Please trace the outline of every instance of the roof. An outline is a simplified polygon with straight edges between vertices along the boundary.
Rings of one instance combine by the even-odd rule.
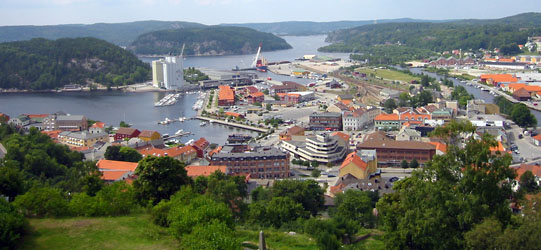
[[[349,142],[350,136],[344,133],[340,132],[335,132],[330,135],[335,136],[337,136],[341,138],[346,142]]]
[[[503,145],[501,141],[498,141],[498,145],[494,147],[490,147],[490,151],[495,152],[499,151],[500,152],[505,152],[505,147],[504,149]]]
[[[227,116],[240,117],[241,115],[241,114],[233,112],[225,112],[226,117]]]
[[[92,128],[103,128],[105,127],[105,123],[103,122],[98,122],[94,123],[91,127]]]
[[[323,112],[321,113],[315,112],[311,114],[310,117],[341,117],[341,113],[337,112]]]
[[[522,164],[514,170],[517,173],[516,180],[520,180],[520,177],[527,171],[531,171],[534,176],[541,177],[541,166],[534,165],[528,164]]]
[[[224,85],[220,85],[219,88],[219,99],[224,100],[234,100],[234,98],[235,98],[233,89],[231,87]]]
[[[150,130],[143,130],[139,135],[139,137],[153,137],[151,136],[155,133],[157,133],[160,134],[156,131]]]
[[[292,127],[287,129],[280,134],[282,135],[295,135],[305,131],[305,129],[303,127],[297,126],[296,125]]]
[[[164,149],[149,147],[138,150],[143,156],[147,156],[149,155],[161,157],[162,156],[168,156],[174,158],[179,156],[182,155],[193,153],[197,153],[196,149],[193,146],[189,145],[188,146],[180,147],[176,147]]]
[[[194,142],[193,145],[195,147],[200,149],[204,149],[210,145],[210,143],[203,137],[201,137],[201,138]]]
[[[96,165],[99,169],[101,171],[117,171],[121,170],[130,171],[134,172],[136,169],[138,165],[138,163],[128,162],[123,161],[103,160],[103,159],[98,161]]]
[[[256,88],[257,87],[252,86],[248,86],[244,88],[250,93],[255,93],[260,91]]]
[[[108,134],[103,132],[101,133],[91,133],[87,131],[79,131],[75,132],[69,131],[64,131],[60,133],[59,132],[58,136],[64,136],[72,138],[80,139],[85,140],[102,137],[107,136],[108,136]]]
[[[367,140],[357,145],[358,148],[371,149],[389,149],[393,148],[400,149],[405,149],[426,150],[435,150],[437,147],[429,143],[414,141],[402,141],[382,140]]]
[[[344,104],[345,105],[349,106],[352,102],[352,100],[341,100],[340,102]]]
[[[392,113],[394,114],[386,114],[382,113],[375,117],[374,121],[386,121],[388,120],[399,121],[399,117],[398,114]]]
[[[353,95],[349,94],[341,94],[343,95],[339,95],[340,99],[345,100],[351,100],[353,99]]]
[[[351,163],[355,164],[355,166],[356,166],[363,169],[363,170],[367,168],[367,163],[362,160],[357,154],[356,152],[349,153],[341,165],[340,169],[350,164]]]
[[[132,171],[124,170],[120,170],[116,171],[102,171],[102,174],[101,179],[105,180],[106,181],[114,181],[118,180],[128,173],[132,173]]]
[[[531,137],[536,140],[541,141],[541,134],[538,134],[538,135]]]
[[[521,88],[519,89],[515,91],[514,91],[512,95],[515,97],[527,97],[527,98],[531,97],[530,93],[524,88]]]
[[[54,139],[58,138],[58,135],[63,131],[59,130],[56,130],[52,131],[41,131],[41,133],[45,134],[51,138]]]
[[[82,115],[57,115],[56,120],[58,121],[63,120],[76,121],[80,121],[86,118]]]
[[[263,97],[264,95],[264,93],[260,92],[256,92],[251,94],[249,94],[253,97]]]
[[[217,171],[220,171],[225,174],[227,170],[227,166],[187,166],[185,167],[188,176],[193,177],[204,176],[208,176]]]
[[[435,146],[436,146],[436,150],[438,150],[445,153],[447,151],[447,147],[444,143],[438,142],[428,142],[431,144]]]
[[[519,79],[509,74],[484,74],[480,76],[480,79],[485,80],[491,79],[492,81],[497,83],[504,82],[517,82]],[[502,60],[501,58],[500,60]]]
[[[215,154],[219,153],[222,149],[223,148],[222,146],[218,146],[218,147],[212,150],[208,153],[208,156],[211,157]]]
[[[116,134],[120,134],[131,135],[135,133],[137,130],[138,132],[140,131],[134,128],[124,127],[120,127],[116,132]]]

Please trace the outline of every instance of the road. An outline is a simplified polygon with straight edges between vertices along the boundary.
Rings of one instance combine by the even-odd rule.
[[[533,145],[532,140],[530,136],[524,136],[520,140],[517,135],[522,134],[522,128],[514,125],[508,130],[509,140],[517,145],[519,152],[519,156],[524,158],[527,162],[533,159],[537,159],[541,157],[541,148],[537,146]]]

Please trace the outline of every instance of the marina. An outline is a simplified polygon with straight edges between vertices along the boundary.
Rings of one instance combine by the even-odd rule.
[[[177,94],[169,94],[154,104],[155,107],[171,106],[177,103],[179,98],[181,94],[179,93],[175,93]]]

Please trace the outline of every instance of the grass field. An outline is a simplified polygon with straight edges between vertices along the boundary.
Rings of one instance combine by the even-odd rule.
[[[367,74],[369,77],[371,73],[372,74],[376,75],[374,76],[380,77],[386,80],[396,81],[400,81],[409,83],[414,80],[420,81],[419,77],[412,76],[404,73],[392,70],[386,69],[375,69],[361,68],[355,70],[359,72]]]
[[[179,249],[180,247],[178,240],[171,236],[167,230],[153,224],[150,220],[149,215],[144,214],[118,217],[88,218],[48,219],[30,219],[31,232],[22,238],[17,248],[22,249],[136,249]]]

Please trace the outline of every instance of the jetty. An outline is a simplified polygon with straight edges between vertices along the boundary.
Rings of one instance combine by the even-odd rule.
[[[221,124],[224,125],[233,127],[240,128],[248,130],[254,131],[262,133],[266,133],[270,130],[266,128],[260,128],[247,125],[230,122],[228,122],[221,120],[209,118],[207,117],[198,116],[195,118],[203,121],[207,121],[211,123]]]

